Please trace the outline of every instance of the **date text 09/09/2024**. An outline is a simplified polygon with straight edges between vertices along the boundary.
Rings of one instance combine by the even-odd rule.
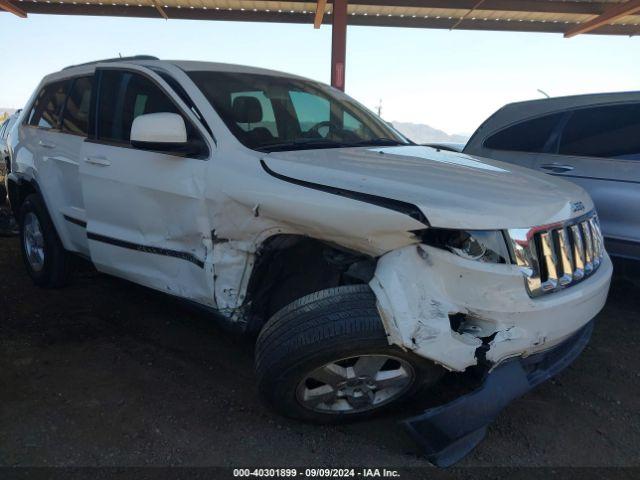
[[[287,477],[292,478],[297,477],[314,478],[399,478],[400,474],[397,470],[382,468],[307,468],[303,470],[294,468],[263,468],[243,469],[233,469],[233,477],[238,478],[248,477],[267,478],[282,478]]]

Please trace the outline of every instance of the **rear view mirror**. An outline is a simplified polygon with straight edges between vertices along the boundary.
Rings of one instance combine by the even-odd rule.
[[[187,132],[184,120],[180,115],[173,113],[162,112],[141,115],[135,118],[132,125],[130,136],[131,144],[135,147],[143,149],[166,151],[182,150],[187,144]]]

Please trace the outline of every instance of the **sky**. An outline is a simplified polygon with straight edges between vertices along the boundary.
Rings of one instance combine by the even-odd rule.
[[[469,134],[487,117],[506,103],[542,97],[538,88],[553,96],[609,91],[640,90],[640,38],[585,35],[566,40],[559,34],[480,32],[352,26],[348,29],[346,70],[346,92],[373,110],[382,100],[382,117],[387,120],[423,123],[450,133]],[[103,58],[141,54],[154,55],[162,59],[184,59],[235,63],[282,70],[325,82],[330,82],[330,58],[331,28],[325,24],[317,31],[310,25],[266,24],[207,21],[30,15],[26,20],[7,14],[0,14],[0,29],[3,47],[0,51],[0,107],[22,107],[42,77],[65,66]]]

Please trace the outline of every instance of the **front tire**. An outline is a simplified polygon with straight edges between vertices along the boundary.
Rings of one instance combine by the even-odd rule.
[[[420,389],[437,382],[444,370],[429,361],[388,343],[387,336],[377,311],[375,295],[367,285],[353,285],[328,289],[303,297],[283,308],[272,317],[259,335],[256,347],[256,366],[259,390],[269,405],[284,416],[320,423],[329,423],[366,418],[383,411],[408,399]]]
[[[37,286],[49,288],[56,288],[64,286],[68,281],[70,269],[70,262],[69,255],[65,250],[56,231],[42,198],[37,194],[31,194],[25,200],[20,209],[20,237],[23,259],[29,275]]]

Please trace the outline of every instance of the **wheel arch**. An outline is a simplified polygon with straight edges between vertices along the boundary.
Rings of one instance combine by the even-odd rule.
[[[7,177],[7,187],[10,206],[15,218],[18,219],[19,212],[23,202],[31,194],[38,194],[44,200],[39,184],[34,178],[29,178],[13,173],[9,173]]]
[[[246,294],[250,330],[257,333],[273,314],[290,303],[306,295],[322,290],[343,285],[368,284],[375,271],[377,258],[350,250],[333,243],[296,233],[277,233],[264,239],[257,250],[253,268],[247,285]]]

